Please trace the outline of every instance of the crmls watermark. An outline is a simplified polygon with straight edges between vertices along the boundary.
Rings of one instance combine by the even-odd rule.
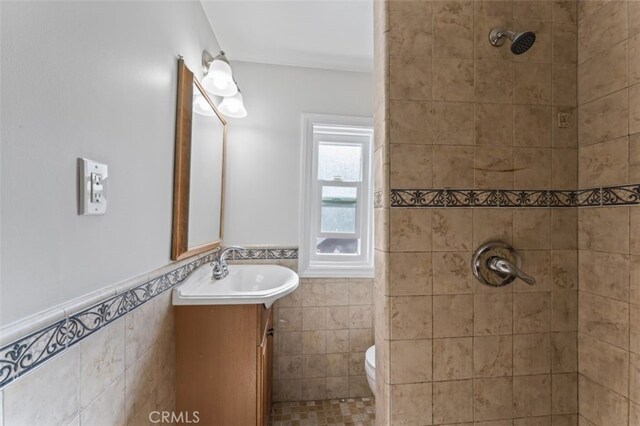
[[[168,411],[152,411],[149,415],[149,419],[151,423],[158,424],[164,423],[177,424],[196,424],[200,422],[199,413],[198,411],[189,412],[185,411],[178,412]]]

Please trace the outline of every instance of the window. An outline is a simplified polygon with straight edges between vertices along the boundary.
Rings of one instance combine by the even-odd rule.
[[[299,274],[304,277],[373,277],[373,235],[372,226],[373,216],[371,154],[373,135],[371,118],[349,117],[305,114],[301,168],[301,208],[299,258]]]

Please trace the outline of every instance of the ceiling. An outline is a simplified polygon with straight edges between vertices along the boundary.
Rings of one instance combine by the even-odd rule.
[[[371,72],[373,63],[373,0],[277,0],[201,0],[203,7],[218,40],[231,62],[235,60],[295,66]]]

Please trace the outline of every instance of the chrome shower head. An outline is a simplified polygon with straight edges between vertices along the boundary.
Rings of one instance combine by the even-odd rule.
[[[505,37],[511,41],[511,52],[516,55],[519,55],[524,53],[532,47],[536,39],[536,36],[534,32],[529,31],[518,33],[500,28],[496,27],[491,30],[489,35],[489,39],[492,45],[498,47],[503,45],[505,41]]]

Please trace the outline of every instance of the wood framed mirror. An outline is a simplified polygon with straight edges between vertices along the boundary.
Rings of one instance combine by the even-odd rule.
[[[226,138],[226,122],[200,83],[181,58],[178,62],[178,80],[174,175],[173,217],[171,259],[180,260],[212,249],[220,246],[223,234],[224,189]]]

